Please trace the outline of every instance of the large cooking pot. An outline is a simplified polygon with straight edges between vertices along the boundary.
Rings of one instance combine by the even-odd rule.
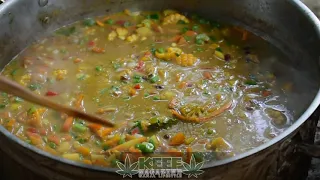
[[[276,73],[289,75],[295,86],[295,92],[289,98],[289,109],[294,110],[296,122],[279,136],[264,144],[254,149],[226,160],[216,161],[205,165],[205,173],[199,178],[206,179],[251,179],[255,180],[262,179],[275,179],[274,175],[279,173],[281,168],[285,168],[288,163],[280,159],[287,154],[291,154],[296,150],[305,150],[307,146],[302,146],[292,140],[302,126],[316,109],[320,102],[320,50],[320,23],[313,13],[298,0],[173,0],[67,0],[10,0],[0,5],[0,67],[3,68],[11,59],[32,42],[46,35],[61,26],[87,17],[113,13],[124,10],[126,8],[133,10],[159,10],[170,8],[188,12],[194,12],[208,18],[240,25],[261,36],[275,45],[288,57],[289,61],[279,60],[278,64],[270,64]],[[90,166],[76,163],[44,152],[22,141],[0,126],[0,145],[1,153],[11,158],[18,163],[19,167],[23,167],[43,178],[69,180],[120,178],[122,177],[115,173],[115,169]],[[308,121],[310,127],[316,125]],[[23,173],[17,169],[16,174]],[[23,174],[25,180],[28,174]],[[287,177],[291,180],[296,177]],[[294,158],[299,158],[299,154]]]

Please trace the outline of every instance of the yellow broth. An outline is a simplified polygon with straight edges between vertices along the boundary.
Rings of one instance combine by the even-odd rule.
[[[2,74],[10,78],[36,93],[45,96],[53,101],[80,109],[89,113],[95,113],[117,124],[117,128],[112,129],[78,119],[29,103],[11,95],[2,93],[1,98],[1,124],[9,131],[25,141],[47,152],[73,160],[89,164],[104,166],[113,166],[117,160],[122,161],[124,156],[115,152],[131,152],[133,157],[148,156],[152,153],[166,153],[181,156],[188,162],[188,153],[207,152],[212,155],[210,160],[221,159],[247,151],[264,143],[281,133],[291,124],[292,118],[282,99],[286,97],[285,90],[290,90],[290,84],[279,83],[273,73],[259,68],[263,54],[278,55],[266,47],[270,46],[260,38],[238,27],[222,25],[216,22],[211,22],[195,15],[188,17],[171,10],[160,12],[125,12],[103,17],[89,18],[57,30],[52,35],[33,44],[6,66]]]

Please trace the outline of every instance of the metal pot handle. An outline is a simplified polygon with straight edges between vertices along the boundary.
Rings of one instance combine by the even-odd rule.
[[[320,158],[320,145],[313,144],[299,143],[295,145],[295,151],[298,152],[303,153],[309,156],[316,158]]]

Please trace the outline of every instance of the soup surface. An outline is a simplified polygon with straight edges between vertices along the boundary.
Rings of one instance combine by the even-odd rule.
[[[25,141],[47,152],[72,160],[100,166],[114,166],[116,161],[123,161],[124,154],[131,153],[132,158],[151,155],[155,153],[165,153],[171,156],[181,156],[188,162],[192,154],[196,154],[197,160],[203,159],[202,151],[211,157],[204,159],[215,160],[230,157],[261,145],[285,130],[292,122],[292,116],[285,106],[286,92],[290,90],[290,84],[279,82],[272,72],[259,66],[270,55],[277,56],[268,43],[241,28],[219,24],[194,15],[186,16],[172,10],[166,10],[162,12],[131,12],[127,10],[121,13],[103,17],[89,18],[57,30],[50,36],[32,45],[7,65],[2,74],[16,81],[37,94],[45,96],[53,101],[80,109],[89,113],[95,113],[117,124],[117,128],[110,128],[77,119],[25,101],[9,94],[1,93],[1,114],[0,123],[9,131]]]

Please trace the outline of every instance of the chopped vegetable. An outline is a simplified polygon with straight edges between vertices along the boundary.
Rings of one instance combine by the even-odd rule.
[[[185,137],[184,133],[180,132],[178,133],[170,139],[169,145],[174,146],[178,146],[184,143],[185,139]]]
[[[53,91],[47,91],[46,94],[46,96],[54,96],[58,95],[58,93]]]
[[[109,150],[112,152],[115,151],[124,151],[129,149],[130,147],[135,146],[135,145],[146,141],[148,139],[145,137],[139,137],[141,138],[137,138],[124,143],[117,146]]]
[[[210,40],[209,36],[208,36],[205,34],[198,34],[196,37],[197,42],[199,40],[205,41],[206,42]]]
[[[150,153],[154,152],[155,148],[153,144],[148,142],[144,142],[140,144],[137,144],[136,147],[144,153]]]
[[[107,24],[112,25],[114,24],[114,20],[110,19],[107,20],[103,23]]]
[[[88,129],[87,127],[82,124],[78,123],[74,123],[73,128],[74,131],[82,133],[86,132]]]
[[[179,21],[181,21],[179,20],[186,22],[184,23],[189,23],[189,20],[184,16],[180,14],[176,13],[175,14],[171,14],[167,16],[163,19],[163,25],[174,24],[175,24]]]
[[[91,18],[87,18],[83,21],[83,25],[88,26],[94,26],[96,23],[97,22],[93,19]]]
[[[69,36],[76,32],[76,28],[73,26],[68,28],[63,28],[56,31],[56,34],[64,35],[65,36]]]
[[[160,80],[159,76],[156,75],[152,77],[151,76],[150,81],[151,83],[155,83],[159,81]]]
[[[153,14],[148,15],[148,18],[155,20],[159,20],[160,19],[160,15],[157,13]]]

